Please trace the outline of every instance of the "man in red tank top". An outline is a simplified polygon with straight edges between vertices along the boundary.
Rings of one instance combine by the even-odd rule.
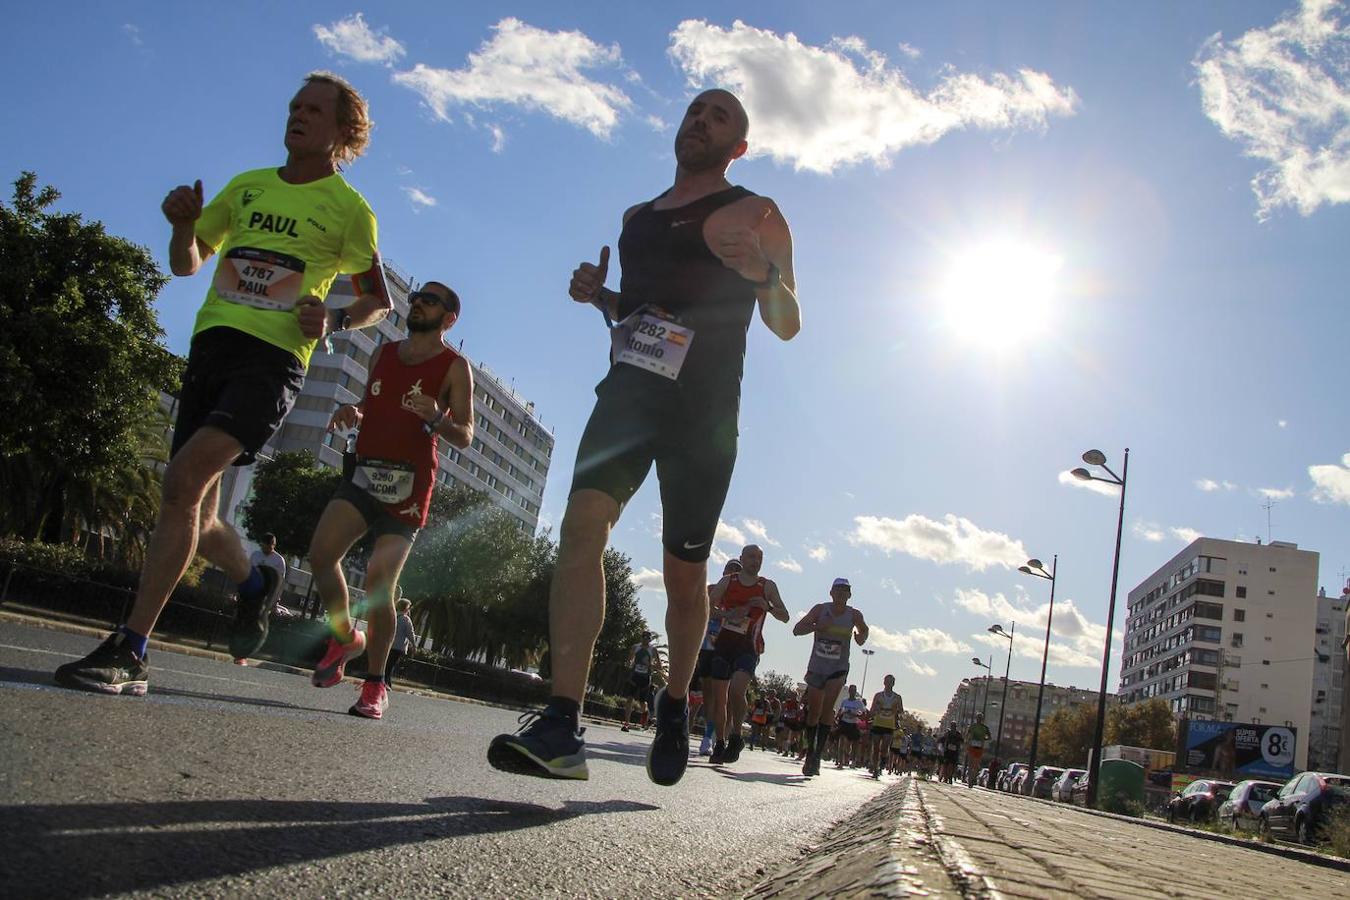
[[[759,576],[763,561],[763,551],[756,545],[748,545],[741,552],[741,572],[724,576],[710,592],[711,615],[722,623],[713,647],[704,701],[715,730],[716,740],[709,762],[715,765],[736,762],[744,745],[741,729],[747,713],[746,691],[764,648],[762,630],[766,612],[785,623],[791,618],[773,581]]]
[[[316,687],[330,687],[341,681],[345,664],[365,651],[367,676],[359,699],[349,713],[379,720],[389,700],[382,676],[395,631],[394,599],[399,575],[420,527],[425,524],[437,467],[436,447],[440,436],[462,450],[473,442],[473,377],[467,360],[444,344],[444,334],[458,319],[460,300],[446,285],[430,281],[409,296],[408,339],[379,346],[372,359],[364,396],[359,404],[340,406],[330,420],[329,431],[358,429],[354,460],[348,460],[343,482],[324,511],[312,539],[309,554],[316,585],[328,611],[332,634],[311,679]],[[366,572],[368,636],[355,629],[350,618],[348,589],[340,564],[351,547],[368,532],[376,538]]]

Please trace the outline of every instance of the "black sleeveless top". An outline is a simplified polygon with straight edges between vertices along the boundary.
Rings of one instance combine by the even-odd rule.
[[[754,285],[721,262],[707,246],[702,233],[705,220],[716,210],[755,194],[739,185],[709,195],[679,208],[656,210],[650,201],[633,214],[624,225],[618,244],[622,271],[619,315],[621,319],[644,305],[658,306],[695,331],[678,381],[683,390],[721,394],[726,399],[738,398],[746,343],[746,333],[757,304]]]

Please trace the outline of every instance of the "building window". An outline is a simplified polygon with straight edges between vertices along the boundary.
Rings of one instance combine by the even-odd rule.
[[[1269,572],[1274,573],[1277,571],[1276,567],[1269,567]]]
[[[1235,587],[1235,594],[1237,598],[1241,599],[1247,596],[1247,592],[1246,586],[1239,585]]]
[[[1245,609],[1238,608],[1234,610],[1234,620],[1237,622],[1241,622],[1245,621]]]
[[[1230,646],[1234,648],[1242,648],[1243,646],[1244,637],[1243,633],[1233,633],[1231,636]]]

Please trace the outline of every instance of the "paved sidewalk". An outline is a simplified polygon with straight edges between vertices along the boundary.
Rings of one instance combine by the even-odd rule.
[[[1089,813],[1070,805],[1042,803],[1006,794],[920,781],[915,790],[941,850],[962,854],[982,877],[988,892],[1007,897],[1121,898],[1306,897],[1350,897],[1350,874],[1251,849]]]

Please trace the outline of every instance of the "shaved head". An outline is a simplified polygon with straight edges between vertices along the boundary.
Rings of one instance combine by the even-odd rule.
[[[738,140],[747,140],[749,127],[748,115],[741,101],[729,91],[721,88],[714,88],[703,92],[695,99],[710,103],[723,106],[732,112],[738,124]]]

